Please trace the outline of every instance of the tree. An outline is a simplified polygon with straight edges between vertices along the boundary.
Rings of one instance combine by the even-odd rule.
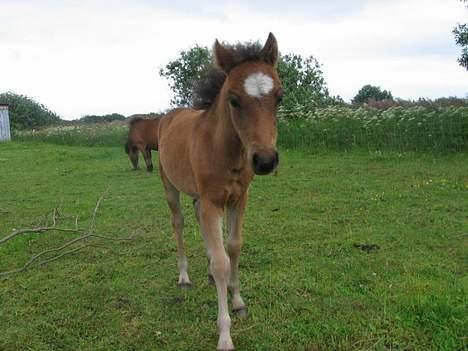
[[[289,54],[285,55],[281,55],[278,64],[278,73],[282,83],[284,91],[284,96],[282,104],[283,108],[290,109],[299,105],[304,107],[308,110],[313,110],[315,108],[337,103],[343,101],[338,97],[331,97],[327,88],[319,62],[312,56],[305,58],[296,54]]]
[[[453,29],[453,33],[455,37],[455,40],[456,44],[460,46],[462,50],[462,52],[459,58],[458,59],[459,64],[463,67],[468,70],[468,24],[464,23],[466,24],[459,24]],[[463,2],[468,2],[468,0],[460,0]]]
[[[376,101],[387,100],[393,100],[393,97],[390,91],[385,90],[381,90],[381,88],[377,86],[365,85],[359,91],[352,101],[354,105],[355,104],[360,104],[365,103],[372,99]]]
[[[10,122],[13,129],[31,129],[37,127],[41,127],[54,124],[61,122],[60,117],[43,105],[37,102],[33,99],[23,95],[16,94],[11,92],[0,94],[0,104],[7,104],[9,110]]]
[[[211,57],[210,52],[207,47],[201,47],[197,45],[196,46],[185,51],[182,51],[177,59],[169,62],[165,67],[159,70],[159,74],[169,80],[169,85],[174,95],[170,103],[174,106],[190,106],[192,102],[192,90],[194,82],[201,79],[211,61]]]
[[[293,54],[281,55],[278,64],[278,73],[283,85],[284,91],[283,107],[287,109],[294,108],[298,105],[310,110],[316,107],[332,104],[341,103],[342,99],[338,97],[331,97],[327,88],[319,62],[312,56],[305,58],[299,55]],[[170,88],[174,95],[170,103],[175,106],[190,106],[192,101],[192,90],[194,82],[197,81],[203,77],[211,63],[211,56],[209,50],[205,47],[196,46],[185,51],[182,51],[177,59],[171,61],[163,68],[159,70],[160,75],[168,79]]]
[[[460,65],[468,70],[468,25],[466,24],[459,24],[458,26],[454,28],[453,32],[455,36],[455,40],[457,45],[461,46],[462,50],[461,56],[457,59]]]

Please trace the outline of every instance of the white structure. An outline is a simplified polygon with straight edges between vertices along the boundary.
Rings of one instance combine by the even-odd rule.
[[[8,110],[8,106],[6,105],[0,105],[0,142],[6,141],[10,141],[11,140],[10,129],[9,117]]]

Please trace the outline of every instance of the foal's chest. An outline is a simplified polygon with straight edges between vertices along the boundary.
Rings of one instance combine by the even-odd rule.
[[[253,177],[253,173],[243,170],[237,170],[232,170],[225,188],[226,196],[227,203],[237,202],[237,200],[241,198],[247,191],[251,181]]]

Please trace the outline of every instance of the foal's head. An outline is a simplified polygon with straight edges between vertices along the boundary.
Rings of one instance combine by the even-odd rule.
[[[277,108],[282,98],[283,92],[276,68],[278,56],[278,49],[275,37],[270,33],[268,38],[263,48],[253,46],[248,48],[225,46],[216,41],[214,51],[217,64],[226,74],[226,78],[220,97],[228,107],[233,126],[241,142],[247,151],[248,158],[255,173],[260,175],[267,174],[273,171],[277,165],[279,160],[276,147],[277,133]],[[254,51],[249,54],[248,50]]]

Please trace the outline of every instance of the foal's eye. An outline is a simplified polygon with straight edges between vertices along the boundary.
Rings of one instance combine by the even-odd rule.
[[[229,102],[231,105],[233,107],[237,109],[238,108],[240,108],[240,103],[239,99],[236,95],[232,94],[229,94]]]

